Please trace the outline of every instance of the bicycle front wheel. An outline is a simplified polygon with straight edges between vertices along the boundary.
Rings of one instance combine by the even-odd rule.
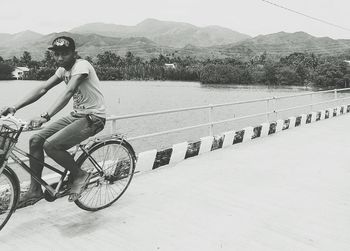
[[[84,154],[77,161],[81,168],[83,170],[94,173],[84,191],[79,199],[75,201],[76,205],[85,210],[92,211],[96,211],[108,207],[120,198],[126,190],[130,183],[134,173],[136,159],[134,151],[130,145],[126,141],[119,139],[115,139],[111,140],[105,141],[94,146],[88,151],[88,155]],[[102,172],[97,172],[96,165],[100,168]]]
[[[14,211],[15,211],[19,194],[19,183],[18,179],[16,175],[11,169],[5,168],[1,174],[0,175],[0,230],[3,228],[11,216]]]

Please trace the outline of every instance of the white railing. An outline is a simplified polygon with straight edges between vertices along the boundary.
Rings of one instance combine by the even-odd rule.
[[[167,110],[151,112],[109,117],[106,121],[111,121],[110,133],[115,133],[117,130],[117,121],[126,119],[135,118],[165,114],[198,110],[208,110],[208,122],[191,126],[157,132],[128,138],[129,141],[162,135],[170,133],[178,132],[203,127],[209,127],[209,136],[213,136],[213,129],[214,125],[250,118],[265,116],[267,122],[270,122],[270,116],[274,114],[277,118],[277,113],[309,107],[312,112],[314,106],[330,103],[334,103],[350,99],[350,97],[338,98],[339,92],[350,91],[350,88],[345,88],[343,89],[337,89],[314,92],[310,92],[276,97],[257,99],[218,104],[212,104],[201,106]],[[265,102],[265,111],[263,112],[237,117],[225,119],[226,120],[213,121],[213,113],[214,108],[256,103],[259,102]],[[295,106],[282,109],[278,109],[278,101],[299,97],[303,96],[310,96],[310,103],[303,105]],[[333,98],[322,102],[314,102],[314,97],[321,94],[325,94],[327,93],[333,94]]]
[[[350,99],[350,97],[340,98],[338,96],[339,92],[350,91],[350,88],[346,88],[342,89],[338,89],[314,92],[309,92],[297,94],[275,97],[241,101],[227,103],[198,106],[185,108],[175,109],[134,114],[108,117],[107,120],[111,122],[110,133],[114,134],[118,131],[117,126],[117,121],[133,118],[145,117],[157,115],[198,110],[208,110],[208,122],[204,123],[180,128],[168,130],[142,135],[127,138],[128,141],[132,141],[150,137],[164,135],[170,133],[179,132],[192,129],[204,127],[209,127],[209,136],[213,136],[213,127],[216,125],[256,117],[265,116],[267,122],[269,122],[271,116],[283,112],[308,107],[309,107],[312,112],[313,107],[317,105],[339,102]],[[242,116],[230,118],[223,120],[213,121],[214,108],[232,106],[256,103],[258,102],[265,102],[265,111],[258,113]],[[303,105],[295,106],[282,109],[277,109],[279,105],[279,101],[303,96],[310,96],[310,103]],[[333,93],[332,99],[320,102],[314,102],[314,97],[318,94]],[[24,161],[29,161],[25,158],[23,158]],[[11,160],[9,164],[14,163]]]

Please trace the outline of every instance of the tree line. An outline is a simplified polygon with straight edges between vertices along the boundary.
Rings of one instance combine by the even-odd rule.
[[[167,80],[190,81],[199,81],[206,84],[236,84],[249,85],[253,84],[276,85],[294,85],[307,86],[311,85],[325,87],[348,87],[350,84],[350,68],[345,56],[340,56],[336,57],[316,55],[311,53],[293,53],[287,56],[278,58],[269,56],[266,52],[260,55],[256,55],[248,60],[242,60],[234,58],[214,59],[200,59],[193,57],[179,57],[172,55],[160,55],[154,58],[146,59],[136,56],[128,51],[125,56],[120,56],[110,51],[104,51],[95,58],[87,57],[85,59],[92,63],[98,75],[101,80]],[[26,76],[26,79],[35,80],[45,80],[54,74],[57,67],[51,51],[46,51],[42,60],[39,61],[33,60],[29,52],[26,50],[20,58],[15,57],[4,60],[0,55],[0,79],[11,79],[11,73],[16,66],[27,66],[30,70]],[[165,67],[166,63],[174,64],[175,67]]]

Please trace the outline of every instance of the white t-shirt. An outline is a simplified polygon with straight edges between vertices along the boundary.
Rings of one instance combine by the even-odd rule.
[[[75,63],[72,68],[68,71],[61,67],[58,68],[55,74],[63,81],[67,84],[70,80],[72,76],[80,74],[89,74],[78,87],[76,91],[73,96],[73,108],[76,113],[81,114],[93,114],[100,117],[106,117],[106,110],[103,95],[100,90],[100,83],[95,71],[92,65],[88,61],[81,59],[77,59]]]

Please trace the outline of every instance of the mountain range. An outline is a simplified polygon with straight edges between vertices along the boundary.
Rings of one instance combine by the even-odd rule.
[[[73,29],[69,32],[81,34],[96,34],[104,36],[117,37],[145,37],[155,42],[160,45],[178,48],[181,48],[189,44],[201,47],[208,47],[208,46],[225,44],[238,42],[250,38],[250,36],[225,28],[218,26],[209,26],[201,28],[188,23],[164,21],[153,19],[147,19],[135,26],[129,26],[110,24],[97,23],[87,24]]]
[[[146,58],[155,57],[161,53],[182,56],[194,56],[200,58],[220,58],[229,57],[248,58],[266,51],[269,54],[283,56],[295,52],[311,52],[316,54],[337,55],[350,50],[350,40],[340,39],[336,40],[326,37],[315,37],[303,32],[288,33],[283,32],[253,37],[219,26],[198,27],[187,23],[164,21],[153,19],[147,19],[134,26],[98,23],[93,23],[80,26],[65,32],[54,33],[43,35],[29,30],[14,34],[0,33],[0,56],[6,59],[15,56],[20,57],[25,50],[30,52],[33,58],[37,60],[42,59],[45,51],[55,37],[62,35],[68,35],[75,39],[79,55],[83,57],[88,56],[93,57],[108,50],[122,56],[128,51],[138,56]]]

